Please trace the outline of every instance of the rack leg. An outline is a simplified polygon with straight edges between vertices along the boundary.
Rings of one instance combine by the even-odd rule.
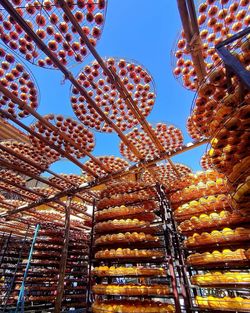
[[[91,277],[92,264],[93,250],[93,243],[94,229],[95,211],[96,208],[95,203],[95,199],[93,202],[93,206],[92,223],[92,227],[90,237],[89,255],[88,262],[89,260],[88,271],[88,276],[87,299],[87,303],[86,312],[89,312],[91,304],[91,288],[92,284]]]
[[[64,282],[66,266],[67,261],[68,249],[70,230],[70,211],[72,196],[68,197],[65,209],[65,224],[64,241],[64,245],[62,251],[61,260],[59,270],[59,276],[57,290],[57,295],[55,303],[55,313],[60,313],[61,311],[61,306],[63,297],[64,289]]]

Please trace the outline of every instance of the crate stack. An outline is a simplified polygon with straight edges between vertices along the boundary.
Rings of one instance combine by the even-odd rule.
[[[159,204],[156,199],[157,198],[155,189],[142,183],[126,182],[119,182],[111,185],[104,190],[95,210],[93,236],[92,264],[94,267],[92,270],[92,276],[94,283],[92,286],[92,293],[93,301],[92,308],[93,312],[138,312],[175,312],[172,286],[170,286],[170,280],[168,268],[168,258],[165,247],[162,224],[162,220],[158,217],[159,209]]]

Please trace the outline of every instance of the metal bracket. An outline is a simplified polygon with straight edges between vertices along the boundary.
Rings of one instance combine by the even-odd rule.
[[[241,83],[246,88],[250,91],[250,71],[246,70],[246,69],[242,64],[233,54],[229,52],[225,45],[227,45],[244,36],[249,33],[250,33],[250,26],[242,31],[236,34],[220,43],[215,46],[215,48],[219,55],[222,59],[225,65],[226,71],[227,80],[228,88],[228,92],[231,93],[232,89],[232,74],[236,75],[239,79]]]

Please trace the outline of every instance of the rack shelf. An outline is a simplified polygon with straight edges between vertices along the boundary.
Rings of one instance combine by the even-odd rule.
[[[249,269],[250,261],[250,260],[246,260],[244,261],[236,261],[228,262],[224,261],[212,263],[210,263],[206,265],[187,265],[188,268],[193,269],[191,268],[198,270],[204,270],[223,269]]]
[[[231,211],[233,210],[232,207],[228,206],[227,206],[219,208],[213,209],[215,208],[211,208],[208,210],[201,211],[197,212],[192,212],[194,213],[183,215],[185,214],[175,216],[175,218],[176,222],[181,223],[181,222],[189,219],[193,216],[198,216],[202,214],[209,214],[214,212],[219,213],[224,210],[232,212]]]
[[[192,230],[182,231],[179,230],[179,231],[182,235],[189,236],[194,235],[192,234],[197,233],[199,234],[203,232],[210,232],[214,230],[214,229],[219,230],[221,230],[226,227],[239,227],[237,226],[244,227],[249,227],[250,218],[241,222],[229,223],[228,222],[220,225],[216,223],[209,227],[207,227],[197,228],[197,227]]]
[[[113,258],[107,259],[109,258],[97,259],[96,259],[92,262],[99,264],[100,262],[104,262],[112,264],[117,263],[122,264],[126,264],[126,263],[130,264],[143,263],[155,263],[157,264],[167,262],[167,261],[164,257],[160,258],[142,258],[136,257],[138,258]]]
[[[131,206],[139,204],[143,204],[144,202],[153,201],[157,201],[157,197],[155,196],[156,197],[152,197],[145,199],[133,201],[132,202],[128,201],[123,202],[121,205]],[[118,205],[109,205],[100,209],[98,208],[96,208],[96,211],[100,211],[104,209],[108,209],[116,206],[120,206],[120,204]]]
[[[101,279],[108,278],[124,278],[122,277],[129,278],[138,278],[138,279],[146,277],[144,278],[154,278],[167,279],[165,280],[169,279],[169,276],[159,275],[152,275],[154,274],[144,275],[146,274],[140,275],[111,275],[99,276],[95,274],[92,275],[94,276]]]
[[[95,294],[95,296],[113,296],[121,298],[136,298],[140,297],[138,298],[142,299],[146,298],[144,299],[153,298],[151,297],[156,298],[165,298],[169,299],[173,298],[173,294],[171,293],[167,295],[152,294],[148,295],[128,295],[112,294]]]
[[[155,226],[148,226],[136,227],[137,226],[133,227],[116,229],[105,229],[98,231],[95,230],[96,235],[111,234],[119,233],[132,232],[143,232],[146,234],[159,235],[163,235],[163,233],[164,232],[160,231],[159,227]]]
[[[234,249],[239,248],[244,248],[245,244],[250,241],[249,239],[247,239],[243,241],[242,240],[236,241],[230,241],[222,243],[218,243],[204,244],[190,247],[186,247],[184,246],[187,251],[208,251],[220,248],[230,248],[230,247]]]
[[[220,288],[233,289],[245,289],[245,288],[249,290],[248,288],[250,288],[250,282],[248,283],[241,282],[235,283],[231,282],[233,283],[228,282],[230,283],[216,283],[200,285],[195,285],[197,284],[190,286],[193,288],[217,288],[222,289]]]
[[[126,218],[128,218],[135,219],[135,218],[139,219],[148,214],[152,214],[152,212],[155,216],[154,222],[155,220],[159,220],[159,216],[158,218],[157,213],[159,213],[156,208],[153,210],[149,210],[145,211],[145,210],[141,212],[137,213],[126,213]],[[124,219],[124,215],[113,215],[115,216],[111,216],[102,218],[96,218],[96,223],[97,223],[109,220],[118,219],[116,220]],[[101,209],[100,211],[97,212],[101,212]]]
[[[197,307],[192,307],[191,310],[193,311],[197,311],[207,313],[212,313],[210,312],[217,313],[233,313],[231,312],[238,313],[249,313],[249,310],[242,310],[236,309],[238,310],[232,309],[233,310],[227,309],[220,309],[206,308],[208,309]]]
[[[112,249],[123,248],[130,248],[147,249],[164,248],[164,243],[161,241],[153,241],[153,240],[151,241],[132,242],[124,242],[122,241],[118,243],[119,242],[111,243],[113,242],[102,244],[98,244],[93,247],[95,249],[93,250],[107,249],[111,248],[112,245]]]

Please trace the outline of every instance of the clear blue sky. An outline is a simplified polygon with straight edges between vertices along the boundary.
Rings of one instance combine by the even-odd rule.
[[[171,123],[180,128],[183,132],[186,143],[192,141],[188,135],[185,127],[187,118],[190,112],[190,108],[194,93],[186,90],[176,81],[172,74],[171,61],[171,52],[178,33],[181,27],[176,1],[170,0],[160,0],[156,1],[148,0],[109,0],[105,24],[102,36],[97,45],[97,50],[101,56],[113,56],[132,59],[136,60],[147,68],[153,76],[156,85],[157,95],[156,101],[153,109],[147,120],[152,123],[161,122]],[[69,82],[63,83],[63,75],[58,71],[42,69],[29,64],[30,69],[32,70],[36,78],[40,88],[41,100],[38,110],[40,114],[54,113],[69,116],[74,116],[69,99],[70,90],[70,86]],[[96,136],[96,146],[94,152],[94,156],[109,155],[119,156],[119,140],[117,134],[103,134],[95,132]],[[200,169],[199,160],[204,151],[207,146],[203,146],[192,151],[173,158],[174,162],[181,162],[189,166],[195,171]],[[51,169],[59,173],[63,172],[68,173],[74,172],[80,174],[80,170],[68,161],[64,160],[52,165]],[[89,55],[82,65],[75,66],[72,70],[76,75],[82,67],[92,61],[93,57]]]

